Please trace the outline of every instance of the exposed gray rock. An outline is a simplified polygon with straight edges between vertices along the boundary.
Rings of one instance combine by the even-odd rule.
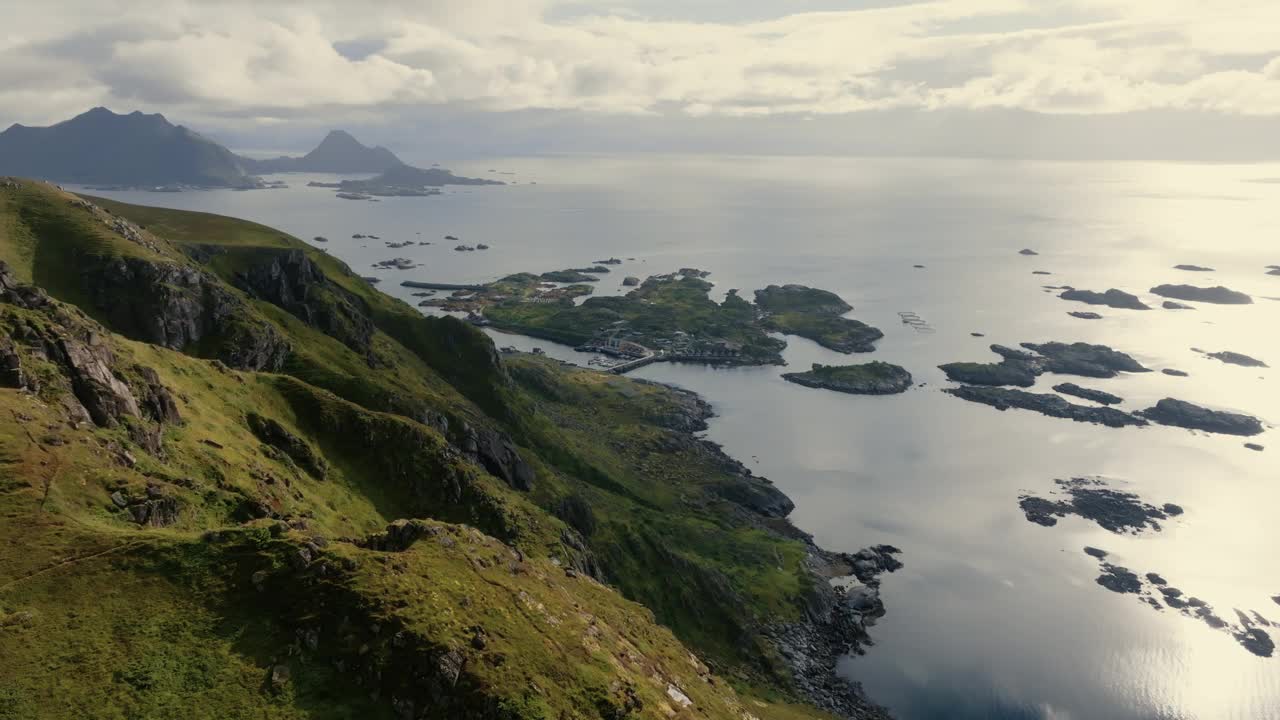
[[[1224,363],[1248,367],[1256,367],[1265,368],[1269,367],[1266,363],[1258,359],[1240,353],[1229,351],[1220,351],[1222,352],[1208,353],[1207,357],[1219,360]]]
[[[1256,418],[1247,415],[1213,410],[1201,407],[1188,402],[1171,398],[1164,398],[1152,407],[1136,414],[1158,423],[1191,429],[1197,429],[1215,433],[1248,436],[1260,434],[1264,430],[1261,422]]]
[[[535,476],[533,469],[520,455],[511,439],[504,434],[487,428],[464,425],[464,439],[460,447],[465,453],[477,459],[492,474],[501,479],[514,489],[524,491],[532,489]]]
[[[1141,589],[1141,582],[1137,575],[1126,568],[1103,562],[1102,567],[1104,572],[1095,580],[1098,584],[1114,592],[1123,594],[1130,593],[1138,593]]]
[[[218,338],[217,357],[234,368],[275,371],[281,368],[290,350],[288,342],[268,323],[254,319],[245,303],[225,287],[213,276],[189,266],[134,257],[121,257],[98,263],[88,263],[80,271],[93,306],[101,312],[112,329],[132,338],[177,350],[185,349],[207,338]]]
[[[1121,309],[1146,310],[1151,309],[1136,296],[1120,290],[1112,288],[1102,293],[1088,290],[1067,289],[1058,296],[1065,300],[1082,302],[1093,305],[1103,305],[1114,308]]]
[[[236,285],[251,295],[280,307],[309,325],[336,339],[356,352],[367,357],[371,355],[371,343],[375,328],[364,302],[358,297],[331,281],[319,267],[302,250],[294,249],[273,254],[263,261],[236,275]]]
[[[383,532],[370,535],[356,543],[362,547],[385,552],[404,552],[414,545],[417,541],[425,536],[435,536],[440,533],[441,528],[419,520],[409,519],[400,519],[389,524]]]
[[[1023,351],[996,344],[989,348],[1004,359],[999,364],[965,363],[950,363],[939,366],[951,380],[977,385],[1013,385],[1030,388],[1038,376],[1046,372],[1110,379],[1120,372],[1145,372],[1150,371],[1128,355],[1103,345],[1052,342],[1042,344],[1022,343]]]
[[[265,444],[280,451],[301,468],[317,479],[324,479],[327,474],[328,466],[326,461],[309,443],[295,435],[274,419],[251,412],[246,415],[247,424],[256,437]]]
[[[291,680],[291,673],[287,665],[280,664],[272,667],[270,674],[269,681],[270,687],[273,693],[278,695],[284,693],[287,689]]]
[[[865,568],[859,578],[862,584],[843,591],[826,582],[815,582],[804,621],[780,623],[769,629],[768,634],[791,669],[796,687],[801,695],[817,706],[842,718],[888,718],[887,712],[869,702],[857,688],[834,672],[838,659],[850,653],[862,654],[862,646],[871,643],[867,627],[886,613],[878,591],[878,575],[902,567],[893,555],[899,551],[891,546],[879,545],[849,556],[826,553],[815,547],[808,560],[817,576],[828,576],[833,565],[846,564]]]
[[[1089,344],[1080,342],[1068,344],[1057,342],[1050,342],[1045,344],[1022,343],[1022,346],[1049,359],[1044,364],[1045,371],[1061,374],[1070,374],[1101,378],[1113,377],[1120,372],[1140,373],[1150,371],[1127,354],[1102,345]]]
[[[179,424],[182,420],[177,404],[170,391],[164,386],[155,370],[144,366],[134,366],[134,371],[142,381],[139,391],[139,403],[145,415],[158,423]]]
[[[101,336],[92,333],[85,343],[65,336],[56,338],[48,349],[52,357],[64,370],[70,379],[73,392],[97,425],[104,427],[114,427],[124,415],[138,416],[140,412],[137,401],[128,385],[114,375],[111,366],[114,359],[109,347]]]
[[[963,386],[943,391],[969,401],[990,405],[1001,411],[1011,408],[1028,409],[1048,416],[1106,425],[1111,427],[1140,426],[1148,424],[1145,419],[1113,408],[1075,405],[1054,394],[1041,394],[1006,388],[994,387]]]
[[[1174,299],[1219,304],[1252,304],[1252,299],[1249,295],[1220,286],[1206,288],[1182,284],[1164,284],[1149,289],[1153,294]]]
[[[1186,372],[1181,370],[1169,368],[1166,368],[1161,370],[1162,373],[1169,376],[1182,377],[1187,377],[1190,375]]]
[[[1161,531],[1160,521],[1183,513],[1182,507],[1169,503],[1159,508],[1144,502],[1135,494],[1109,488],[1104,481],[1095,479],[1073,478],[1069,480],[1056,480],[1055,484],[1065,495],[1065,499],[1051,499],[1028,495],[1020,497],[1019,505],[1029,521],[1048,527],[1056,525],[1058,518],[1074,515],[1094,522],[1110,532],[1139,534],[1149,528],[1155,531]]]
[[[1162,307],[1165,309],[1174,310],[1194,310],[1195,307],[1173,301],[1167,300],[1162,303]]]
[[[1072,311],[1067,314],[1078,319],[1096,320],[1104,317],[1096,312],[1082,311]]]
[[[740,476],[729,481],[715,485],[711,489],[715,494],[749,509],[765,517],[778,518],[786,518],[794,509],[794,503],[770,482],[762,478],[751,476]]]
[[[1195,272],[1211,272],[1215,271],[1213,268],[1191,264],[1180,264],[1174,266],[1174,269]]]
[[[1095,389],[1085,388],[1073,383],[1064,383],[1053,386],[1053,389],[1057,392],[1087,399],[1106,405],[1112,405],[1122,403],[1124,399],[1116,395]]]

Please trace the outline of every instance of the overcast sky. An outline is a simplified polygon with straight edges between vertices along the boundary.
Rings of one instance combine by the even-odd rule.
[[[1099,154],[1235,159],[1280,152],[1280,30],[1280,1],[1263,0],[942,0],[931,2],[880,0],[446,0],[289,3],[0,0],[0,123],[49,124],[96,106],[159,113],[236,146],[291,149],[313,144],[320,128],[343,126],[409,152],[471,151],[483,153],[624,149],[789,152],[918,152],[1019,155]]]

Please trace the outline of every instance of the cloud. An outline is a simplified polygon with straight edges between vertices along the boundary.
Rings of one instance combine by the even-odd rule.
[[[483,112],[545,109],[609,114],[711,116],[823,115],[914,108],[923,110],[1000,108],[1054,114],[1126,113],[1151,110],[1193,110],[1240,115],[1280,115],[1280,5],[1269,0],[1228,0],[1210,5],[1199,0],[953,0],[884,4],[850,0],[853,8],[767,15],[778,3],[717,4],[715,17],[699,17],[689,4],[618,0],[605,3],[498,0],[394,0],[362,6],[344,2],[260,3],[195,0],[164,4],[102,0],[91,2],[24,3],[11,9],[0,37],[0,115],[27,122],[59,120],[92,104],[166,111],[187,118],[252,118],[265,123],[317,113],[367,117],[406,107],[454,106]],[[659,20],[646,13],[661,8]]]

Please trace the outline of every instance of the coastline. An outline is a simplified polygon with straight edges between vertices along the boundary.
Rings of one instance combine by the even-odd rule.
[[[776,622],[760,630],[777,648],[792,674],[795,689],[813,706],[851,720],[889,720],[890,712],[867,696],[861,685],[837,674],[837,661],[849,654],[861,655],[872,642],[867,628],[887,612],[879,596],[879,577],[904,566],[895,556],[901,551],[889,545],[873,545],[851,553],[820,548],[811,535],[793,524],[789,517],[794,503],[768,479],[757,475],[713,441],[696,435],[709,429],[709,421],[717,416],[711,403],[693,391],[653,380],[634,380],[662,386],[691,402],[699,411],[686,430],[687,436],[704,447],[742,479],[742,490],[767,495],[770,501],[753,506],[759,528],[803,542],[808,552],[806,566],[812,583],[801,620],[793,622]],[[782,508],[787,510],[779,516],[776,511]]]

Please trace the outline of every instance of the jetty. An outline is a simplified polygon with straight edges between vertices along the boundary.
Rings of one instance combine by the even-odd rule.
[[[424,282],[407,280],[401,282],[401,286],[417,289],[446,290],[455,290],[480,291],[484,289],[484,285],[468,284],[456,284],[446,283]]]

